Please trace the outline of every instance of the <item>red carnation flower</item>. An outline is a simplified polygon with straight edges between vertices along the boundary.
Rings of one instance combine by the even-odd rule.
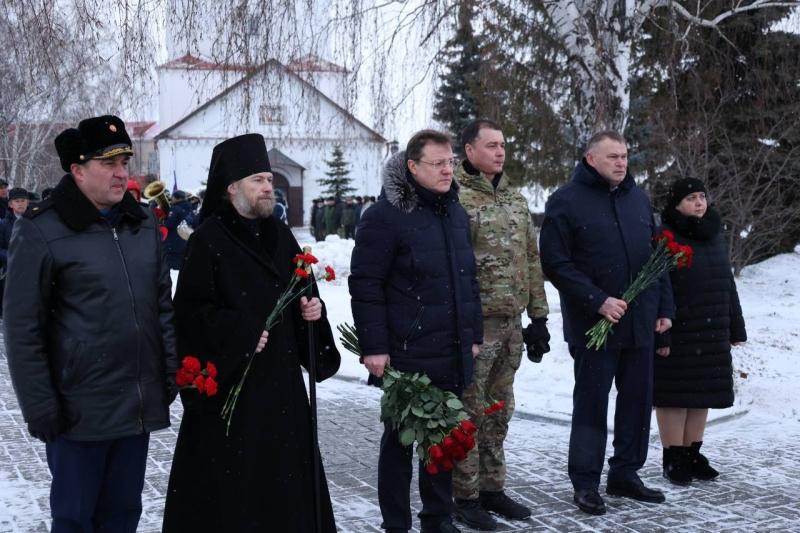
[[[444,458],[441,463],[441,466],[444,471],[452,471],[452,470],[454,466],[453,462],[448,458]]]
[[[674,239],[674,233],[669,230],[665,229],[661,231],[660,235],[664,237],[669,241],[673,241]]]
[[[467,435],[467,434],[457,427],[452,430],[450,434],[458,443],[463,445],[466,439]]]
[[[305,279],[309,277],[309,272],[302,268],[296,268],[294,272],[294,275],[300,278]]]
[[[163,225],[159,225],[159,231],[161,236],[161,240],[163,241],[167,239],[168,233],[168,229]]]
[[[318,259],[316,257],[309,253],[304,253],[302,257],[305,264],[310,265],[312,265],[318,263]]]
[[[467,452],[474,448],[476,443],[473,435],[468,435],[467,439],[464,444],[464,448]]]
[[[459,448],[454,454],[452,458],[454,462],[458,462],[462,461],[466,458],[467,454],[467,450],[462,449],[464,448]]]
[[[681,255],[678,260],[677,267],[680,268],[686,268],[691,266],[693,259],[693,249],[688,245],[679,245],[678,250]]]
[[[444,453],[442,449],[438,444],[434,444],[429,448],[428,453],[432,461],[438,462],[444,457]]]
[[[489,415],[499,411],[503,410],[505,406],[505,401],[501,400],[492,404],[485,408],[484,413],[485,415]]]
[[[183,358],[182,362],[182,366],[189,372],[193,374],[199,374],[201,370],[201,364],[198,358],[188,355]]]
[[[218,372],[216,366],[210,361],[206,363],[206,372],[208,377],[214,379],[216,379]]]
[[[680,246],[677,242],[673,241],[669,241],[666,243],[666,247],[668,251],[671,255],[674,255],[680,252]]]
[[[431,475],[435,475],[439,472],[438,468],[436,464],[432,462],[429,462],[425,467],[426,471]]]
[[[205,379],[202,375],[198,375],[193,381],[193,385],[197,388],[200,393],[203,393],[205,390]]]
[[[477,428],[473,422],[469,419],[461,420],[460,426],[463,431],[469,435],[474,434],[477,430]]]
[[[194,375],[184,368],[180,368],[176,374],[176,386],[183,387],[191,385]]]
[[[332,281],[336,279],[335,270],[329,265],[325,267],[325,273],[324,277],[325,281]]]
[[[218,391],[218,384],[213,378],[209,377],[209,378],[205,379],[204,385],[206,394],[210,397],[216,395]]]

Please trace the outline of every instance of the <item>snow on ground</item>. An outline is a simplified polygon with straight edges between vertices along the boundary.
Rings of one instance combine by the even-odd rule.
[[[800,304],[800,246],[793,253],[781,255],[744,269],[737,283],[746,322],[749,340],[745,345],[733,348],[734,372],[736,399],[733,408],[709,412],[711,421],[747,412],[787,422],[800,423],[800,401],[796,392],[800,377]],[[572,408],[572,360],[563,341],[562,322],[558,293],[550,283],[545,284],[550,311],[548,325],[551,335],[551,352],[545,355],[541,363],[535,364],[524,358],[515,382],[516,405],[519,411],[569,421]],[[320,283],[320,291],[337,338],[336,326],[343,323],[353,324],[347,280],[354,241],[330,236],[323,242],[315,242],[306,229],[296,229],[295,233],[301,246],[310,246],[322,265],[333,265],[338,278],[332,283]],[[339,376],[366,381],[367,372],[356,357],[348,352],[338,343],[343,358]],[[609,426],[613,426],[613,409],[609,408]],[[615,399],[613,387],[610,407]],[[527,318],[523,316],[523,325],[527,325]]]
[[[788,421],[800,422],[800,402],[797,398],[796,384],[800,382],[800,331],[797,326],[800,320],[800,246],[795,253],[781,255],[745,269],[737,282],[750,340],[745,345],[733,348],[736,400],[733,408],[711,411],[710,416],[712,420],[747,411]],[[558,293],[551,284],[547,282],[546,289],[550,312],[548,324],[552,336],[550,353],[546,354],[541,363],[535,364],[524,358],[515,382],[517,410],[567,421],[571,415],[573,382],[572,362],[563,339],[561,314]],[[296,231],[301,245],[311,245],[323,264],[332,263],[337,272],[338,279],[333,284],[322,284],[320,288],[333,327],[344,322],[353,323],[346,277],[349,272],[349,259],[354,241],[330,237],[325,242],[315,243],[307,231]],[[351,354],[339,346],[343,364],[338,375],[366,380],[366,371]],[[614,409],[610,409],[610,426]],[[528,322],[523,316],[523,326]]]

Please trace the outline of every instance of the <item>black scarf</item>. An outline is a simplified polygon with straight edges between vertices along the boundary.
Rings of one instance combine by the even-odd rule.
[[[409,173],[409,179],[421,201],[421,203],[430,206],[436,215],[441,216],[447,216],[447,211],[448,205],[452,202],[457,201],[457,194],[456,190],[453,186],[445,193],[438,193],[427,189],[420,185]]]
[[[662,220],[680,235],[690,239],[701,241],[707,241],[712,239],[718,235],[721,228],[721,219],[717,211],[710,205],[703,217],[689,216],[683,215],[674,208],[666,207],[662,213]]]

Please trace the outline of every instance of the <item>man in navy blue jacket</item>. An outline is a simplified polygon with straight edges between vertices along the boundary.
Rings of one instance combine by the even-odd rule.
[[[605,504],[598,490],[606,449],[608,396],[613,380],[618,390],[614,427],[614,454],[609,463],[606,493],[656,503],[665,501],[662,493],[644,486],[636,473],[646,461],[652,403],[654,333],[669,330],[674,311],[668,276],[664,276],[630,303],[619,298],[650,256],[656,228],[649,200],[627,171],[627,149],[625,139],[618,133],[605,131],[590,138],[585,158],[576,166],[572,181],[559,189],[548,199],[541,235],[541,256],[544,273],[560,292],[565,340],[574,359],[575,381],[568,470],[575,492],[574,498],[580,510],[592,514],[605,514]],[[587,331],[604,316],[614,324],[606,346],[599,350],[587,349]]]
[[[366,367],[375,377],[381,377],[387,364],[400,371],[425,373],[437,387],[460,394],[472,380],[473,359],[483,341],[483,321],[467,214],[458,202],[457,185],[453,179],[454,161],[449,137],[439,132],[425,129],[412,137],[406,150],[391,157],[383,171],[383,193],[378,202],[364,213],[359,226],[352,255],[349,283],[354,321]],[[382,439],[378,469],[378,490],[384,530],[396,533],[409,531],[412,527],[409,493],[412,476],[412,447],[402,445],[392,423],[387,421]],[[420,515],[422,533],[457,533],[458,529],[451,524],[452,500],[452,479],[450,471],[429,475],[420,463],[419,482],[423,508]]]

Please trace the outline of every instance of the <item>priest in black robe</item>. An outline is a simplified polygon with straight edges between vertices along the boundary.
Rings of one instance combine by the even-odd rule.
[[[336,532],[335,524],[325,476],[319,459],[318,477],[313,473],[317,442],[312,442],[311,413],[300,365],[306,366],[313,346],[318,382],[336,373],[340,362],[324,307],[317,295],[294,302],[267,334],[263,325],[294,273],[293,257],[301,251],[288,226],[272,217],[272,173],[263,136],[250,134],[223,141],[213,151],[200,225],[189,240],[174,299],[179,356],[192,355],[199,358],[204,368],[208,360],[218,368],[219,392],[213,397],[202,396],[195,390],[181,390],[184,410],[169,482],[163,526],[164,533],[209,532],[243,533],[273,531],[310,532]],[[227,436],[221,411],[229,390],[236,385],[250,357],[255,357],[237,403]],[[319,504],[321,521],[317,530],[315,515]],[[312,323],[312,343],[308,340]]]

